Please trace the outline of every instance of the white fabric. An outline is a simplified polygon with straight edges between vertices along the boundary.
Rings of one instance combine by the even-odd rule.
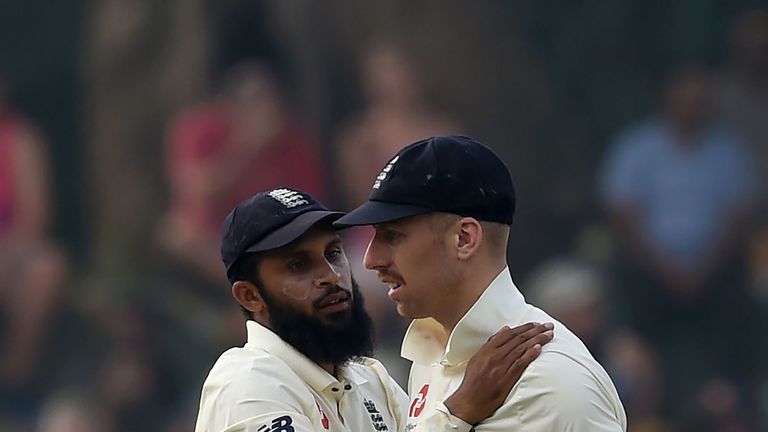
[[[204,383],[195,432],[297,432],[320,431],[343,432],[404,432],[408,399],[405,393],[387,373],[384,367],[375,359],[365,358],[358,363],[350,363],[340,369],[337,379],[289,345],[268,329],[253,321],[247,321],[248,341],[244,347],[231,349],[222,354],[213,367]],[[411,432],[468,432],[469,426],[444,413],[437,412],[417,428],[411,428]]]
[[[626,416],[616,390],[607,373],[572,332],[541,310],[528,304],[513,283],[509,271],[505,268],[488,287],[480,298],[459,322],[451,334],[447,335],[442,326],[431,318],[415,320],[408,329],[403,344],[402,355],[414,362],[409,380],[409,392],[411,399],[408,415],[408,427],[423,422],[422,418],[446,410],[442,404],[462,382],[468,361],[488,339],[504,325],[512,327],[528,322],[551,322],[555,324],[553,340],[544,346],[541,355],[526,369],[518,383],[513,387],[504,404],[489,418],[474,427],[474,431],[532,431],[617,432],[626,430]],[[419,413],[419,406],[425,406]]]

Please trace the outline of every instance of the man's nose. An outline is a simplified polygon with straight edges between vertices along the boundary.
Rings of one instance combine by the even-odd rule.
[[[375,270],[387,267],[388,263],[384,248],[377,242],[374,236],[369,243],[364,256],[364,267],[369,270]]]
[[[340,280],[341,275],[338,269],[334,267],[331,263],[325,261],[320,267],[316,276],[316,285],[321,287],[328,286],[337,286]]]

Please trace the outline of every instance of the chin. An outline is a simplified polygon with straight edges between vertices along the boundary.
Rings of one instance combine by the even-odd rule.
[[[413,319],[421,318],[424,316],[420,316],[414,312],[415,311],[410,310],[401,303],[397,303],[396,306],[397,313],[401,316],[406,318]]]
[[[331,327],[344,327],[348,325],[352,318],[352,314],[350,310],[346,310],[329,315],[321,319],[325,324]]]

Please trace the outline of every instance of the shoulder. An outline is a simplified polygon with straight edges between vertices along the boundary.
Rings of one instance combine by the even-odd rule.
[[[518,417],[523,424],[534,424],[545,419],[560,428],[576,427],[576,430],[581,430],[580,426],[588,428],[583,430],[622,430],[615,428],[623,425],[624,414],[615,389],[610,379],[600,365],[586,353],[555,349],[544,352],[532,363],[523,375],[508,399],[509,414]]]
[[[359,376],[365,379],[365,383],[366,391],[377,398],[379,401],[386,402],[390,412],[398,424],[403,424],[405,411],[408,405],[408,396],[406,393],[389,374],[383,364],[377,360],[370,358],[364,357],[357,363],[350,363],[349,367]]]
[[[379,361],[375,359],[367,357],[361,357],[358,362],[349,363],[348,367],[356,373],[364,378],[368,381],[376,382],[381,384],[383,390],[387,393],[391,393],[396,395],[400,393],[404,394],[403,390],[390,375],[384,365]]]
[[[287,364],[278,358],[262,351],[243,348],[234,348],[225,352],[214,365],[205,381],[203,388],[203,397],[213,397],[220,400],[232,402],[240,400],[255,398],[281,400],[293,405],[297,402],[312,397],[307,385]]]
[[[316,410],[315,400],[308,388],[288,366],[274,356],[244,348],[233,348],[222,354],[213,367],[203,386],[196,426],[196,431],[247,430],[265,431],[272,427],[294,425],[289,429],[306,430],[315,430],[312,424]]]

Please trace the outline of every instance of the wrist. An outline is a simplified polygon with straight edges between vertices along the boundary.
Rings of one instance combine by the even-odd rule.
[[[452,416],[456,417],[473,426],[480,422],[483,419],[477,419],[475,413],[473,413],[472,404],[468,403],[461,399],[461,397],[454,394],[444,401],[444,405]]]

